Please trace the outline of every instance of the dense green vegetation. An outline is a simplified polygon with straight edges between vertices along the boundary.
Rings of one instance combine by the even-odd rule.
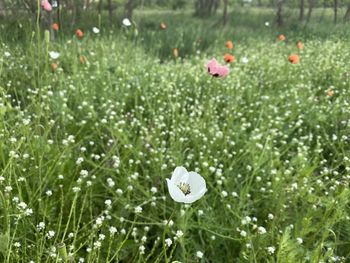
[[[193,12],[152,11],[148,9],[136,11],[133,26],[122,26],[122,15],[117,13],[116,24],[111,26],[106,16],[88,15],[77,24],[62,26],[53,41],[26,18],[8,21],[2,24],[0,60],[0,262],[60,262],[66,256],[77,262],[347,262],[349,258],[350,218],[348,205],[350,172],[349,140],[350,94],[350,35],[347,24],[333,26],[331,11],[316,10],[310,24],[295,24],[292,19],[281,28],[274,26],[273,9],[240,9],[230,13],[228,26],[220,25],[221,14],[203,20],[192,16]],[[176,203],[170,198],[165,179],[169,178],[177,165],[202,174],[206,181],[208,190],[204,197],[190,205]],[[207,73],[206,62],[214,56],[222,64],[224,52],[236,56],[229,75],[224,78],[213,78]],[[287,60],[292,53],[300,57],[299,63],[293,64]],[[76,28],[81,28],[85,36],[80,39],[74,35]],[[225,45],[228,40],[233,40],[234,47],[231,51]],[[178,48],[179,56],[174,58],[173,48]],[[297,49],[297,41],[303,42],[303,49]],[[91,27],[98,27],[101,31],[94,34]],[[280,33],[287,38],[283,41],[277,40]],[[160,30],[160,22],[166,23],[166,29]],[[322,27],[317,21],[322,16]]]

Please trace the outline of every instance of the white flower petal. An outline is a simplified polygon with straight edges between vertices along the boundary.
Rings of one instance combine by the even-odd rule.
[[[123,25],[126,26],[131,26],[131,23],[129,19],[128,18],[124,18],[122,21]]]
[[[185,177],[188,176],[188,170],[187,172],[186,168],[179,166],[181,167],[176,167],[176,168],[171,177],[171,179],[174,183],[185,182],[187,182],[187,180],[185,181],[183,180],[188,178]]]
[[[193,193],[197,193],[201,191],[206,189],[206,183],[203,177],[197,173],[195,172],[189,172],[188,174],[188,178],[187,182],[190,186],[191,192]]]
[[[202,197],[203,197],[207,190],[206,188],[204,189],[203,189],[199,192],[198,193],[192,194],[185,196],[185,198],[183,202],[186,203],[192,203],[198,200]]]
[[[188,203],[192,203],[196,201],[202,197],[207,191],[205,179],[202,176],[195,172],[189,172],[183,167],[177,167],[174,171],[172,175],[171,179],[166,179],[167,181],[169,192],[172,199],[178,202]],[[178,186],[181,185],[186,187],[186,183],[189,187],[189,193],[185,195],[183,190]]]
[[[169,193],[173,200],[177,202],[184,202],[185,198],[185,196],[182,191],[178,188],[178,186],[174,184],[172,180],[168,179],[165,180],[167,180],[168,190],[169,188]]]
[[[52,59],[56,59],[61,55],[59,53],[54,51],[50,51],[49,54],[50,58]]]

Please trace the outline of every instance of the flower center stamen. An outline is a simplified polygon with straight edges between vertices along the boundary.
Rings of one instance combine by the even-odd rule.
[[[178,186],[180,190],[185,194],[183,195],[187,195],[191,193],[190,185],[186,183],[180,182],[180,184]]]

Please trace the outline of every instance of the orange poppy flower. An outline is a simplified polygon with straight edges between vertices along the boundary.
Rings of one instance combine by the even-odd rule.
[[[298,49],[301,50],[303,49],[303,43],[300,41],[298,41],[297,46]]]
[[[59,24],[58,23],[54,23],[52,26],[52,28],[54,31],[58,31],[59,29]]]
[[[160,29],[164,30],[168,27],[167,26],[166,24],[162,22],[161,24],[160,22]]]
[[[224,61],[225,59],[226,63],[232,63],[235,59],[236,58],[232,55],[227,53],[224,55]]]
[[[176,59],[179,55],[179,51],[178,48],[174,48],[173,50],[173,54]]]
[[[56,63],[52,63],[51,65],[51,69],[53,72],[57,70],[58,66],[58,64]]]
[[[84,34],[82,30],[78,29],[76,31],[76,36],[79,38],[83,38]]]
[[[280,41],[284,41],[285,39],[285,37],[282,33],[281,36],[280,34],[278,38],[279,40]]]
[[[232,41],[228,40],[226,43],[226,47],[229,49],[233,49],[233,45],[234,46]]]
[[[297,64],[298,63],[300,59],[298,55],[294,54],[293,54],[291,55],[290,55],[288,59],[289,59],[289,61],[293,64]]]
[[[84,56],[82,54],[81,56],[80,54],[79,59],[80,64],[85,64],[86,60]]]

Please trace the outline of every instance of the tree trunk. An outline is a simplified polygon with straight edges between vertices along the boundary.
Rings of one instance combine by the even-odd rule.
[[[0,17],[5,16],[6,15],[5,10],[5,4],[3,0],[0,0]]]
[[[228,0],[224,0],[224,4],[223,17],[223,24],[226,25],[227,23],[227,14],[228,4]]]
[[[99,0],[98,9],[99,14],[103,13],[102,12],[102,8],[103,0]]]
[[[197,0],[195,3],[195,15],[202,17],[205,17],[215,13],[219,7],[219,4],[220,0]]]
[[[284,0],[278,0],[277,5],[277,9],[276,18],[277,26],[280,27],[284,24],[283,15],[282,13],[283,9]]]
[[[311,18],[312,13],[314,5],[315,5],[315,0],[308,0],[309,6],[307,16],[307,22],[309,22]]]
[[[300,0],[300,7],[299,20],[301,23],[304,19],[304,0]]]
[[[86,0],[85,2],[85,6],[86,10],[88,10],[90,6],[90,0]]]
[[[337,22],[337,18],[338,4],[338,0],[334,0],[334,24],[338,23]]]
[[[348,3],[346,12],[343,19],[344,19],[344,23],[345,22],[350,20],[350,3]]]
[[[133,12],[133,0],[128,0],[127,4],[126,5],[126,17],[130,20],[132,20]]]
[[[111,26],[113,23],[113,11],[112,0],[108,0],[108,4],[109,20]]]
[[[61,5],[60,0],[57,0],[57,21],[59,25],[60,30],[62,29],[61,18],[61,12],[60,14]]]

